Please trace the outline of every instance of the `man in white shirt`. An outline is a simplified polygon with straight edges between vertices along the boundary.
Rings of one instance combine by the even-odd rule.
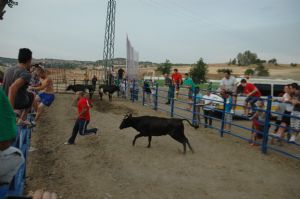
[[[227,91],[228,93],[228,91],[234,94],[236,94],[237,89],[237,85],[236,78],[233,76],[232,76],[230,71],[228,70],[227,69],[224,73],[225,76],[224,77],[221,81],[220,87],[221,89]]]

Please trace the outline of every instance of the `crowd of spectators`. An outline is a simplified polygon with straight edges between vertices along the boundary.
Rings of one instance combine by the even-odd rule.
[[[18,56],[18,66],[9,67],[4,73],[3,82],[0,86],[0,163],[0,185],[10,184],[13,178],[18,171],[20,166],[24,164],[24,156],[20,150],[11,146],[17,135],[17,127],[18,125],[29,128],[33,128],[35,125],[35,121],[38,120],[41,115],[44,108],[50,106],[55,99],[52,80],[48,75],[48,71],[38,64],[32,65],[32,53],[30,49],[24,48],[20,48]],[[29,117],[30,113],[32,117]]]

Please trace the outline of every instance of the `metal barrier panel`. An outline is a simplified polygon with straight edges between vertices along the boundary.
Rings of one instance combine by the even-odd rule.
[[[263,129],[259,130],[254,129],[252,118],[247,117],[236,113],[226,113],[225,108],[227,103],[226,98],[221,98],[217,100],[212,100],[215,105],[213,111],[215,116],[209,116],[197,111],[196,108],[197,104],[196,99],[196,90],[193,90],[193,96],[191,101],[186,100],[189,97],[187,90],[181,89],[179,95],[179,99],[174,99],[174,92],[171,99],[169,99],[169,89],[155,84],[152,89],[156,92],[152,93],[153,103],[146,103],[146,94],[143,86],[139,86],[142,88],[141,97],[142,105],[150,107],[156,110],[166,112],[171,117],[176,117],[188,119],[194,124],[199,124],[203,125],[203,123],[196,118],[205,118],[214,120],[212,126],[207,125],[207,127],[218,131],[222,138],[226,134],[250,142],[261,147],[261,152],[265,154],[268,152],[268,149],[296,159],[300,160],[300,144],[296,142],[294,143],[290,143],[285,139],[280,139],[289,144],[285,148],[275,147],[271,145],[269,140],[270,138],[274,139],[273,135],[269,133],[271,126],[276,126],[276,124],[271,121],[271,116],[275,114],[281,114],[272,111],[272,103],[273,101],[272,96],[265,98],[259,98],[256,100],[262,101],[266,104],[266,108],[262,109],[255,107],[255,112],[259,111],[264,113],[266,117],[262,124]],[[253,141],[248,137],[254,133],[262,137],[262,141],[258,140]],[[226,122],[225,114],[231,115],[234,119],[230,122]],[[243,110],[245,106],[241,104],[235,104],[231,103],[231,105]],[[225,130],[224,127],[228,123],[234,129],[230,131]],[[213,94],[219,95],[220,93],[212,91]],[[208,91],[204,89],[200,89],[201,92]],[[185,107],[191,105],[190,109]],[[132,94],[133,97],[139,94]],[[289,126],[284,128],[291,129]],[[166,104],[167,100],[170,102]],[[141,85],[144,85],[143,81]],[[136,100],[133,100],[134,103]]]
[[[32,129],[24,127],[18,126],[17,131],[17,137],[12,145],[12,146],[17,148],[21,150],[25,159],[25,162],[20,167],[18,171],[9,185],[0,186],[0,199],[4,198],[9,195],[15,196],[19,196],[23,195],[25,184],[26,172],[26,168],[28,156],[30,145],[30,141]]]

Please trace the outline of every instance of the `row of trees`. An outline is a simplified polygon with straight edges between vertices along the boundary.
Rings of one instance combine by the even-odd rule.
[[[192,65],[192,67],[190,71],[190,74],[193,79],[195,83],[201,83],[206,82],[206,77],[208,70],[207,64],[204,62],[202,58],[200,58],[200,59],[196,64]],[[170,74],[171,72],[171,67],[174,65],[170,62],[171,61],[167,59],[167,60],[158,67],[157,70],[159,72],[162,74]]]
[[[200,59],[196,64],[192,65],[192,67],[190,70],[190,74],[193,79],[195,83],[201,83],[206,82],[206,76],[208,72],[208,67],[207,65],[201,57]],[[245,75],[254,75],[256,74],[258,76],[269,76],[269,72],[262,63],[258,63],[255,69],[248,69],[245,71]],[[172,62],[171,64],[170,60],[166,60],[166,62],[160,65],[157,69],[161,74],[170,74],[171,72]],[[219,68],[218,73],[222,73],[228,70],[231,72],[233,70],[224,68],[225,69],[220,69]]]
[[[256,53],[253,53],[249,50],[246,51],[242,53],[238,53],[237,57],[232,60],[230,59],[229,63],[227,64],[230,65],[247,66],[254,64],[263,64],[267,63],[271,64],[278,65],[277,60],[276,58],[273,58],[267,61],[268,60],[265,60],[259,59]]]

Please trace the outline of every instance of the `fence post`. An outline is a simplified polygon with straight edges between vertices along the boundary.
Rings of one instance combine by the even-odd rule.
[[[132,102],[134,102],[134,99],[135,95],[134,97],[135,85],[135,80],[133,80],[133,84],[132,88],[131,97]]]
[[[225,99],[224,97],[223,101],[224,99],[223,104],[222,116],[221,125],[220,134],[222,138],[224,136],[224,132],[225,120],[225,113],[226,115],[225,109],[227,101],[226,97]]]
[[[267,108],[265,114],[266,112],[266,116],[264,126],[263,139],[262,146],[261,151],[262,149],[262,153],[266,154],[267,152],[268,141],[269,131],[270,119],[272,104],[272,96],[268,96],[267,101]]]
[[[145,106],[145,89],[144,84],[145,86],[145,81],[143,81],[143,88],[142,93],[143,91],[142,98],[142,105]]]
[[[175,103],[174,98],[174,87],[172,84],[171,87],[168,88],[171,89],[170,92],[171,93],[169,97],[170,97],[170,101],[171,111],[171,117],[174,117],[174,107]]]
[[[197,93],[195,88],[193,88],[192,91],[193,95],[194,93],[193,100],[193,105],[192,109],[193,113],[192,112],[193,116],[193,122],[192,120],[193,125],[196,125],[194,126],[198,125],[198,122],[197,117],[198,119],[197,114],[199,113],[196,113],[196,103],[197,105],[196,97]],[[197,119],[197,123],[196,121]]]
[[[154,110],[157,110],[158,106],[158,83],[156,83],[155,86],[155,95],[154,106]]]
[[[58,93],[59,92],[58,89],[58,79],[56,79],[56,92]]]
[[[73,85],[77,84],[76,83],[76,79],[73,80]]]

